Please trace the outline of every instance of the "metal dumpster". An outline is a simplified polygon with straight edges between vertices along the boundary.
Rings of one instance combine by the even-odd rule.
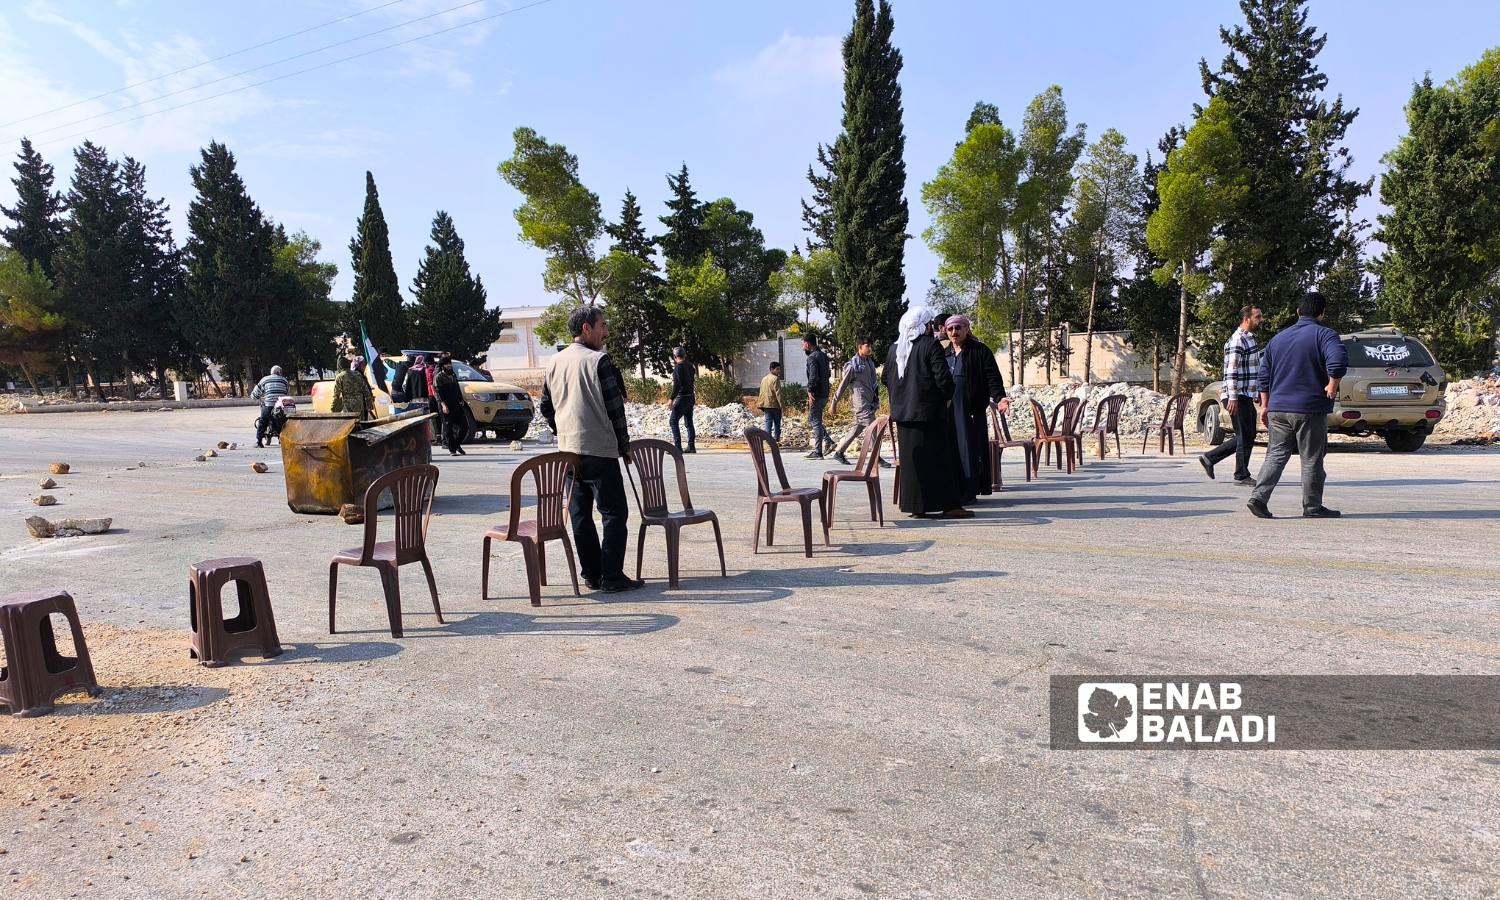
[[[345,503],[362,504],[367,487],[380,476],[403,466],[431,463],[431,435],[429,421],[435,414],[416,410],[384,418],[360,422],[356,414],[299,412],[290,414],[280,435],[288,506],[297,513],[337,514]]]

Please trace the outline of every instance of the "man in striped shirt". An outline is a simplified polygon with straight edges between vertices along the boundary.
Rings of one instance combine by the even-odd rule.
[[[1234,434],[1198,458],[1208,477],[1213,480],[1215,465],[1232,454],[1235,458],[1234,482],[1238,485],[1253,487],[1255,482],[1249,471],[1249,461],[1257,431],[1256,380],[1263,353],[1253,333],[1262,323],[1262,311],[1259,307],[1245,306],[1240,310],[1241,322],[1224,346],[1224,385],[1220,395],[1233,421]]]
[[[270,374],[261,379],[251,393],[251,398],[261,400],[261,410],[256,427],[256,448],[263,447],[269,425],[278,400],[283,397],[290,395],[290,386],[280,366],[273,366]]]

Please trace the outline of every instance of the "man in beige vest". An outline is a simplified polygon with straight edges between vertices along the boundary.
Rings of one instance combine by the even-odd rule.
[[[627,537],[628,507],[620,465],[629,441],[624,408],[625,395],[621,373],[603,349],[608,330],[601,308],[582,305],[569,315],[568,326],[574,342],[554,356],[547,364],[540,410],[556,435],[560,450],[578,454],[579,460],[570,506],[572,529],[584,580],[591,589],[612,593],[640,588],[644,582],[626,577],[623,570]],[[592,517],[596,500],[603,525],[602,545]]]

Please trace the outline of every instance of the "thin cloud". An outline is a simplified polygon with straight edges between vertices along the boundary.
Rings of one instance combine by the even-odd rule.
[[[763,48],[753,58],[728,64],[714,73],[713,79],[748,97],[770,98],[805,91],[814,86],[839,84],[843,76],[841,41],[837,36],[800,36],[785,30],[777,41]]]

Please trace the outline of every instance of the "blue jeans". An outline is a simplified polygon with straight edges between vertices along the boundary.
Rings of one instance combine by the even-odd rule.
[[[764,430],[767,432],[779,443],[781,439],[782,408],[763,408]]]
[[[835,443],[828,434],[823,422],[823,417],[828,398],[824,395],[814,395],[809,403],[808,420],[810,442],[812,451],[821,454],[825,443],[830,449]]]

